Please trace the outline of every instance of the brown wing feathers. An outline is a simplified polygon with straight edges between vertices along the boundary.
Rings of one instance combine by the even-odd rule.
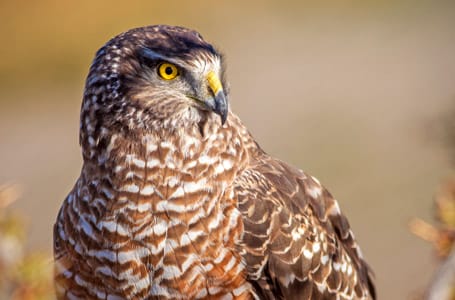
[[[278,298],[287,299],[369,299],[374,297],[374,290],[371,283],[369,268],[363,260],[346,218],[341,213],[337,203],[326,189],[321,186],[317,180],[292,167],[264,155],[257,163],[246,170],[236,182],[239,201],[239,208],[243,215],[244,227],[244,255],[249,273],[249,278],[262,298],[271,299]]]

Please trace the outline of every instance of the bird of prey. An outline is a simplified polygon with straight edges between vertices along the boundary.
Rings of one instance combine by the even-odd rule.
[[[341,213],[338,203],[317,179],[265,153],[239,119],[229,108],[229,97],[222,55],[195,31],[181,27],[156,25],[130,30],[111,39],[97,52],[88,74],[81,108],[79,141],[82,149],[83,163],[80,175],[61,207],[54,228],[55,281],[57,297],[61,299],[375,299],[375,293],[371,271],[363,257],[345,216]]]

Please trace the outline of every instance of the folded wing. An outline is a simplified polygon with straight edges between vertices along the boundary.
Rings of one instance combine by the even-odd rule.
[[[235,182],[239,203],[239,209],[243,215],[244,229],[243,243],[240,247],[248,268],[249,278],[261,299],[375,299],[375,292],[371,277],[371,272],[364,260],[345,216],[341,213],[337,202],[325,188],[314,178],[297,169],[264,154],[249,168],[245,170]]]

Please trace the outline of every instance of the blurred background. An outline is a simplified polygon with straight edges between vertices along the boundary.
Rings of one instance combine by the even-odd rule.
[[[0,66],[0,184],[18,184],[21,194],[7,209],[21,215],[26,228],[24,240],[26,252],[38,251],[50,257],[52,246],[52,227],[60,205],[80,173],[81,157],[78,141],[79,112],[85,77],[94,54],[107,40],[121,32],[134,27],[160,23],[186,26],[196,29],[226,55],[231,92],[231,105],[267,152],[299,167],[317,177],[338,199],[354,230],[367,260],[375,271],[378,294],[381,299],[418,299],[426,289],[438,265],[432,247],[409,232],[408,223],[414,215],[432,221],[433,195],[442,181],[454,174],[448,144],[444,141],[446,122],[455,110],[455,6],[452,1],[231,1],[227,2],[201,1],[184,2],[146,1],[42,1],[0,1],[0,34],[2,38]]]

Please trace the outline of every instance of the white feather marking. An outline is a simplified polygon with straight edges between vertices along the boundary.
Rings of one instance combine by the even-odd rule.
[[[185,246],[196,240],[199,237],[206,234],[205,233],[204,231],[191,231],[191,230],[184,234],[183,234],[181,238],[180,239],[180,246]]]
[[[234,299],[232,294],[231,293],[227,293],[220,297],[220,300],[232,300]]]
[[[90,250],[88,253],[89,256],[98,258],[99,259],[106,259],[112,262],[116,262],[117,261],[116,257],[116,253],[114,251],[108,250],[104,249],[106,250]]]
[[[236,262],[236,260],[235,256],[232,255],[231,259],[229,261],[224,267],[225,272],[227,272],[231,270],[234,266]]]
[[[133,163],[133,164],[140,168],[144,168],[145,166],[145,161],[135,158],[134,157],[132,161]]]
[[[172,188],[176,186],[179,182],[179,178],[175,176],[173,176],[169,179],[168,180],[168,186]]]
[[[180,277],[183,274],[177,266],[168,265],[164,267],[164,272],[162,276],[163,279],[172,279]]]
[[[91,147],[95,146],[95,141],[93,137],[91,136],[88,137],[88,141],[90,145],[91,146],[93,146]]]
[[[152,204],[149,202],[145,202],[147,203],[140,203],[140,204],[136,206],[136,210],[141,213],[148,211],[150,211],[152,207]]]
[[[295,278],[295,275],[293,273],[289,273],[285,275],[283,279],[284,286],[286,286],[286,287],[293,282],[294,282]]]
[[[167,160],[166,161],[166,167],[169,169],[175,169],[176,167],[175,163],[173,161]]]
[[[148,276],[146,276],[136,281],[134,281],[135,290],[137,291],[141,291],[149,287],[150,285],[150,277]]]
[[[176,240],[172,238],[167,238],[166,241],[165,250],[167,249],[172,252],[175,251],[173,250],[180,247],[180,246]]]
[[[149,196],[153,194],[154,192],[154,187],[150,185],[147,185],[140,190],[140,194],[144,196]]]
[[[106,266],[100,266],[102,267],[98,267],[95,269],[95,273],[100,273],[106,276],[113,277],[115,277],[113,271],[112,273],[112,269]]]
[[[180,198],[180,197],[184,196],[184,189],[182,187],[178,187],[174,192],[169,198],[170,199]]]
[[[320,187],[315,186],[313,187],[309,187],[307,191],[310,195],[310,196],[314,198],[318,198],[321,194],[321,190],[322,191]]]
[[[74,246],[75,251],[79,254],[83,254],[84,252],[84,251],[79,243]],[[73,244],[75,243],[70,243]]]
[[[323,255],[321,258],[321,263],[324,265],[326,265],[329,260],[329,256],[327,255]]]
[[[224,168],[222,164],[217,164],[219,165],[216,165],[214,172],[215,170],[215,174],[219,174],[223,172],[224,170]]]
[[[117,223],[113,221],[102,221],[98,223],[97,226],[99,230],[106,229],[110,232],[114,232],[116,231]]]
[[[172,143],[168,141],[162,141],[160,144],[160,145],[162,148],[166,148],[172,150],[172,152],[175,148],[173,144],[174,143]]]
[[[70,270],[66,270],[61,273],[64,277],[69,278],[73,276],[73,272],[69,271]]]
[[[153,168],[160,165],[160,163],[161,165],[160,160],[153,158],[151,160],[150,158],[147,162],[147,168]]]
[[[175,212],[182,213],[186,212],[188,210],[186,206],[187,205],[178,205],[173,203],[166,200],[162,200],[156,204],[156,210],[159,212],[171,211]]]
[[[209,294],[213,295],[217,294],[221,291],[221,287],[217,286],[211,286],[208,288]]]
[[[212,263],[208,263],[204,265],[203,266],[204,270],[207,272],[211,271],[214,267]]]
[[[109,221],[101,221],[97,226],[99,230],[105,229],[113,233],[115,232],[123,236],[127,236],[129,233],[129,231],[122,225],[117,222],[111,220]]]
[[[152,229],[155,234],[156,235],[160,236],[167,232],[168,227],[168,223],[164,220],[157,223],[152,226]]]
[[[93,237],[93,229],[91,225],[85,218],[83,215],[81,215],[79,221],[79,225],[87,236],[92,237]]]
[[[166,243],[166,239],[164,239],[156,246],[152,244],[150,245],[148,244],[150,250],[152,254],[152,255],[156,255],[161,254],[164,248]]]
[[[146,145],[146,150],[148,154],[149,154],[157,150],[157,148],[158,148],[156,144],[151,142],[147,142]]]
[[[194,254],[189,254],[187,258],[183,263],[181,266],[183,274],[184,273],[195,263],[193,262],[199,261],[199,258]]]
[[[93,204],[96,205],[98,205],[104,207],[106,206],[106,201],[102,198],[98,198],[100,197],[96,198],[93,200]]]
[[[356,251],[358,256],[361,258],[363,258],[363,254],[360,248],[361,247],[356,247]]]
[[[70,194],[67,199],[69,205],[70,204],[71,204],[74,198],[74,195],[72,194]]]
[[[200,162],[198,163],[209,165],[214,163],[218,160],[217,159],[216,157],[210,157],[206,155],[201,155],[198,160]]]
[[[118,165],[114,168],[114,172],[117,173],[121,172],[124,168],[124,166],[120,164]]]
[[[152,282],[152,288],[151,286],[150,294],[154,296],[160,296],[169,297],[169,293],[167,289],[158,284],[154,282],[153,284]]]
[[[233,167],[233,162],[230,160],[227,159],[223,160],[222,164],[223,162],[223,165],[224,169],[229,170]]]
[[[237,223],[241,215],[238,209],[234,209],[231,214],[229,218],[229,228],[233,228],[237,226]]]
[[[104,187],[100,190],[106,195],[106,197],[111,200],[115,197],[114,196],[110,190]]]
[[[303,252],[305,258],[310,259],[313,257],[313,253],[310,251],[306,249],[304,249]]]
[[[195,297],[197,299],[202,299],[204,298],[205,300],[206,296],[207,298],[208,292],[206,288],[202,288],[204,289],[201,289]]]
[[[69,300],[83,300],[86,298],[81,298],[75,295],[71,292],[65,290],[66,293],[67,291],[66,296]]]
[[[236,288],[232,291],[234,295],[235,296],[239,296],[250,290],[251,287],[249,283],[244,283],[244,284]]]
[[[115,146],[115,142],[118,136],[115,134],[113,134],[110,140],[108,147],[106,149],[106,153],[108,157],[110,154],[110,153],[114,147]]]
[[[107,296],[107,300],[124,300],[124,297],[118,296],[119,295],[110,294]]]
[[[199,211],[188,221],[188,225],[191,225],[197,222],[202,218],[206,216],[206,213],[204,209],[199,209]]]
[[[78,275],[76,275],[75,278],[76,283],[80,286],[88,287],[87,286],[87,284],[89,284]]]
[[[341,267],[341,271],[344,273],[346,273],[347,269],[347,263],[345,262],[344,261]]]
[[[235,274],[239,274],[243,273],[243,272],[245,268],[245,266],[243,262],[238,264],[237,265],[236,269]]]
[[[183,184],[183,188],[186,193],[192,193],[197,192],[204,189],[206,186],[206,179],[202,179],[196,182],[186,182]]]
[[[137,186],[137,185],[133,183],[134,184],[128,184],[121,187],[121,190],[127,192],[131,193],[135,193],[139,192],[139,186]]]
[[[197,160],[193,160],[189,162],[185,165],[185,167],[186,169],[190,169],[195,167],[198,161]]]
[[[217,214],[215,219],[211,220],[209,224],[208,225],[208,229],[211,230],[212,230],[218,227],[222,220],[224,216],[224,215],[222,210],[219,210]],[[233,227],[228,227],[231,228]]]
[[[228,154],[234,156],[238,155],[237,154],[237,152],[234,147],[230,146],[229,146],[226,151],[227,153]]]
[[[325,290],[326,289],[326,285],[324,284],[319,284],[316,282],[317,287],[320,292],[323,293]]]
[[[228,252],[229,251],[225,248],[223,248],[219,254],[219,256],[215,258],[214,263],[216,264],[220,264],[224,259]]]
[[[150,253],[148,249],[143,247],[135,247],[134,250],[126,251],[119,251],[118,254],[118,263],[123,264],[129,261],[136,261],[149,255],[149,253]]]
[[[321,185],[318,179],[312,176],[310,177],[319,185]]]
[[[340,215],[341,213],[340,208],[337,201],[335,200],[334,199],[333,204],[330,208],[330,215]]]
[[[301,235],[299,231],[298,232],[298,228],[294,228],[291,233],[291,235],[294,241],[296,241],[300,239],[301,237]]]

